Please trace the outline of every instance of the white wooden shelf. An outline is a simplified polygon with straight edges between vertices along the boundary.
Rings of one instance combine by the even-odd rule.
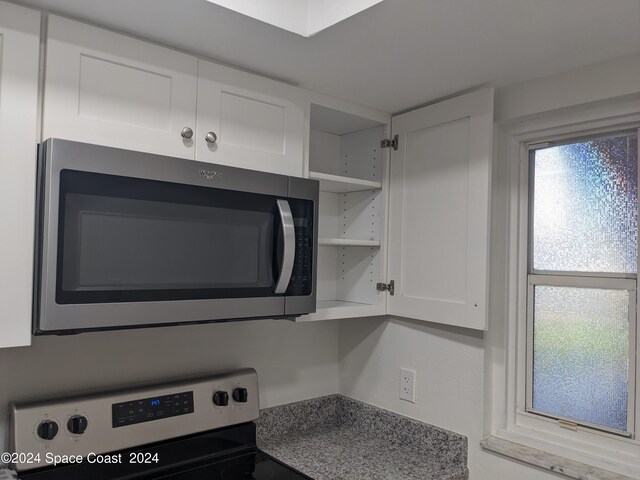
[[[311,171],[309,173],[309,178],[319,180],[320,184],[320,190],[325,192],[338,193],[344,193],[371,190],[380,189],[383,187],[381,182],[372,181],[349,177],[327,174],[319,172]]]
[[[375,305],[337,300],[319,300],[317,304],[316,312],[308,315],[301,316],[296,319],[297,322],[305,322],[336,319],[364,317],[381,315],[385,315],[384,304]]]
[[[376,283],[384,280],[385,238],[386,207],[385,202],[388,175],[387,154],[379,149],[381,138],[387,137],[387,125],[378,122],[371,128],[356,128],[338,133],[332,131],[332,126],[342,125],[354,116],[349,113],[335,110],[327,117],[323,113],[311,118],[312,124],[309,141],[309,178],[319,181],[320,192],[318,208],[319,218],[317,281],[317,301],[316,312],[299,317],[296,321],[305,322],[379,316],[386,313],[386,295],[376,291]],[[313,129],[313,121],[324,123],[326,128]]]
[[[322,246],[343,246],[366,247],[380,247],[380,241],[368,240],[349,239],[341,238],[318,238],[318,244]]]

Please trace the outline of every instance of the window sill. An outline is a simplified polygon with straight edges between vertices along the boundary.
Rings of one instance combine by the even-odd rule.
[[[579,480],[634,480],[634,478],[619,474],[560,456],[513,442],[494,436],[488,436],[480,442],[481,447],[486,450],[542,468],[546,470]]]

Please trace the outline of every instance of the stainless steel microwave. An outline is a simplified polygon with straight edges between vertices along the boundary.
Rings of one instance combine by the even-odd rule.
[[[34,334],[66,334],[92,330],[129,328],[244,319],[291,318],[315,311],[318,204],[319,186],[317,181],[50,138],[40,145],[38,151],[38,194]]]

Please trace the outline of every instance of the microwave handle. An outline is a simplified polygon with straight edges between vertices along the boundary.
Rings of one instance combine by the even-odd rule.
[[[274,294],[285,294],[290,281],[293,269],[295,254],[295,231],[292,212],[289,204],[287,200],[278,199],[276,203],[279,211],[284,242],[284,251],[280,268],[280,275],[276,283]]]

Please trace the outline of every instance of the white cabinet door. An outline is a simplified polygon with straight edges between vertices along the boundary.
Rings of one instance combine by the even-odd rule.
[[[196,160],[301,177],[303,173],[303,145],[305,94],[301,89],[209,62],[200,59],[198,81],[198,104],[196,150]],[[217,137],[215,143],[209,143],[204,139],[210,131]]]
[[[399,135],[399,148],[392,153],[391,167],[389,243],[389,278],[395,281],[395,294],[388,297],[388,313],[423,320],[478,329],[485,329],[487,312],[488,236],[493,117],[493,89],[484,89],[394,117],[392,121],[392,133]]]
[[[0,219],[2,223],[2,239],[0,251],[0,347],[9,347],[29,345],[31,340],[32,296],[34,238],[37,117],[40,16],[39,12],[0,1]]]
[[[181,137],[182,128],[189,127],[195,131],[197,80],[197,58],[156,45],[56,16],[50,16],[48,26],[43,135],[44,139],[54,137],[194,159],[194,140]]]

